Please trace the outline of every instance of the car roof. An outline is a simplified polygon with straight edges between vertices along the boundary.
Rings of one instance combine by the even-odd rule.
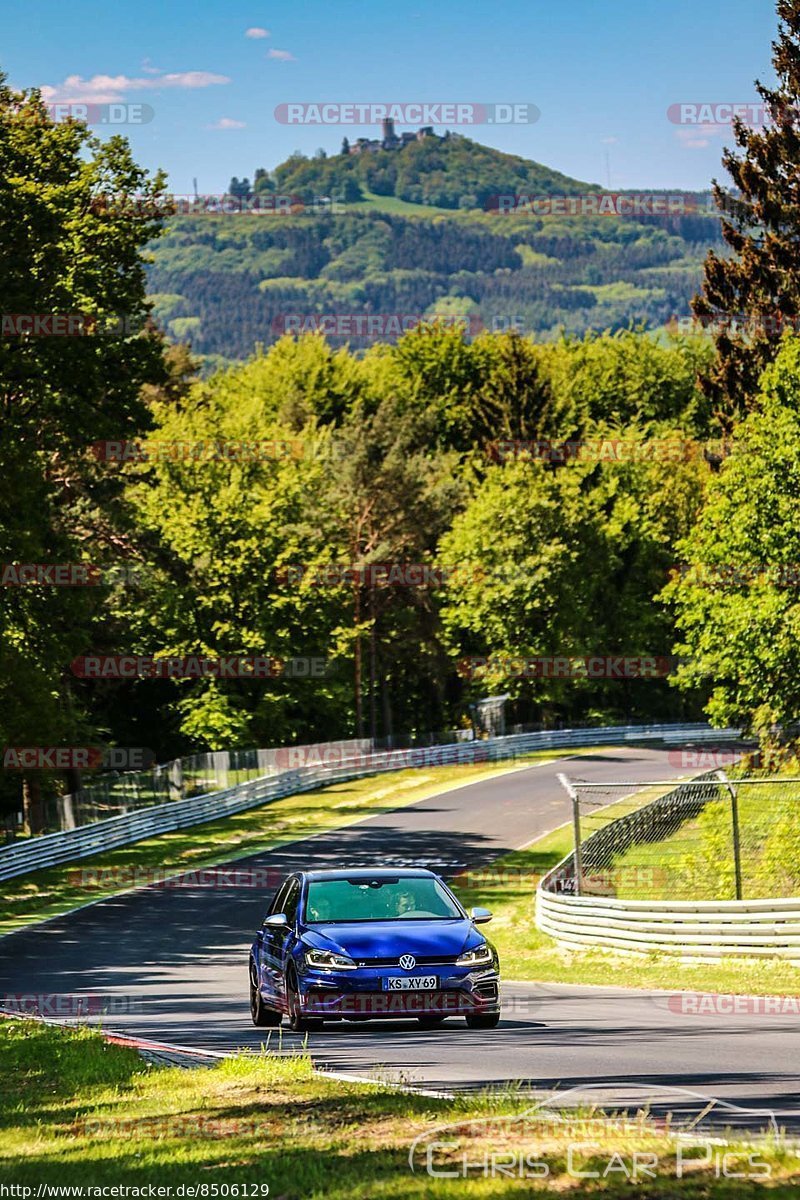
[[[310,881],[338,880],[362,878],[367,880],[374,879],[388,879],[402,877],[436,878],[435,873],[425,868],[400,867],[393,868],[367,868],[311,870],[298,872],[300,876]]]

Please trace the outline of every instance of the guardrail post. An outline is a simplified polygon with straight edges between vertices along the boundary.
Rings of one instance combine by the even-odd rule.
[[[728,778],[724,770],[720,768],[716,773],[721,782],[727,787],[731,800],[731,810],[733,843],[736,899],[742,901],[743,895],[741,860],[741,846],[738,804],[738,793],[732,782]]]
[[[581,844],[580,810],[578,793],[564,773],[558,773],[557,778],[567,792],[572,802],[573,808],[574,851],[574,863],[575,895],[580,895],[583,869]]]

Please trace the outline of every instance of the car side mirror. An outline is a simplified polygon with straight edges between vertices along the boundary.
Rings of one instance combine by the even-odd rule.
[[[473,907],[470,911],[470,917],[474,924],[480,924],[488,922],[492,919],[492,913],[487,909],[480,907]]]
[[[264,920],[264,927],[273,928],[288,927],[288,919],[284,913],[277,913],[269,916]]]

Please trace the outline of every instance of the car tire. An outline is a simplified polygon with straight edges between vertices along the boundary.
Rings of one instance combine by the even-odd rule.
[[[275,1027],[281,1025],[282,1013],[270,1009],[265,1005],[258,986],[255,964],[251,959],[249,973],[249,992],[251,1020],[256,1027]]]
[[[468,1029],[491,1029],[496,1027],[500,1020],[500,1012],[469,1015],[465,1017]]]
[[[433,1029],[443,1024],[445,1018],[440,1016],[425,1016],[417,1018],[419,1026],[423,1029]]]
[[[323,1020],[319,1018],[311,1018],[303,1016],[300,1007],[296,981],[296,977],[292,976],[287,977],[287,994],[289,1013],[289,1025],[293,1032],[311,1032],[323,1029]]]

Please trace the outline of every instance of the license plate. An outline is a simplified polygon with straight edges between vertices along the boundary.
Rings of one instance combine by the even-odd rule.
[[[384,979],[384,990],[397,991],[401,991],[436,990],[438,986],[438,977],[434,976],[420,976],[416,977],[391,977]]]

